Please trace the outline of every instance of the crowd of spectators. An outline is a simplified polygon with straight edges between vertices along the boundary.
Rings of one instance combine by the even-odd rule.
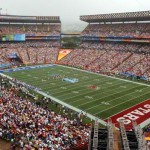
[[[103,73],[111,73],[115,74],[121,72],[127,72],[133,74],[137,76],[144,76],[149,79],[150,77],[150,55],[149,44],[122,43],[112,42],[104,42],[100,43],[96,42],[82,42],[79,48],[78,49],[74,49],[70,54],[60,61],[61,64],[64,64],[72,66],[77,67],[91,71]],[[0,46],[0,62],[1,64],[9,62],[7,56],[11,53],[16,53],[20,59],[21,59],[24,64],[35,64],[54,63],[56,62],[58,53],[59,51],[59,42],[55,41],[50,41],[52,42],[46,41],[35,41],[37,42],[32,41],[34,42],[8,43],[2,43]]]
[[[0,30],[1,34],[26,34],[27,36],[29,35],[44,36],[52,36],[56,35],[54,36],[59,36],[61,31],[61,27],[60,24],[0,24]]]
[[[144,128],[144,135],[147,140],[148,149],[150,149],[150,124],[149,124],[145,127]]]
[[[28,64],[37,64],[50,63],[54,63],[56,62],[56,58],[59,50],[59,45],[60,45],[58,41],[50,41],[52,42],[46,41],[48,42],[41,41],[42,42],[38,41],[34,42],[30,42],[12,43],[1,43],[0,48],[0,58],[1,62],[0,63],[8,63],[8,55],[11,53],[16,53],[18,57],[22,60],[23,63]]]
[[[78,49],[74,49],[74,51],[59,62],[62,64],[77,67],[91,71],[103,73],[111,73],[116,74],[120,72],[127,72],[135,75],[136,76],[144,76],[148,79],[150,80],[150,54],[149,45],[147,44],[117,43],[111,42],[107,43],[105,42],[101,43],[87,42],[83,42]]]
[[[42,105],[40,105],[40,102],[36,103],[30,102],[27,98],[23,98],[17,95],[17,90],[13,86],[9,89],[2,85],[0,93],[0,138],[2,138],[11,141],[13,147],[17,146],[25,150],[69,150],[76,149],[79,145],[82,150],[87,148],[88,141],[89,135],[89,125],[83,125],[81,121],[81,114],[79,114],[72,120],[69,119],[67,113],[62,109],[63,113],[62,115],[56,114],[53,110],[49,110],[47,106],[51,100],[44,98],[42,100]]]
[[[122,24],[123,23],[119,24],[89,24],[81,34],[83,36],[90,36],[107,37],[112,37],[110,36],[115,37],[115,36],[122,37],[150,37],[150,27],[149,23],[126,23]]]

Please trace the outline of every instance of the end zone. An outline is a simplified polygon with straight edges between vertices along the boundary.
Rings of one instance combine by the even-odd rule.
[[[123,121],[125,125],[126,130],[131,130],[133,128],[132,125],[132,121],[136,121],[138,126],[140,124],[143,122],[149,118],[150,118],[150,99],[146,100],[145,101],[133,106],[134,107],[127,108],[129,109],[124,110],[121,112],[114,115],[110,117],[108,117],[112,119],[112,123],[116,125],[115,126],[119,128],[119,123],[118,123],[120,119],[123,119]],[[105,121],[109,122],[108,121],[108,118],[103,121]]]

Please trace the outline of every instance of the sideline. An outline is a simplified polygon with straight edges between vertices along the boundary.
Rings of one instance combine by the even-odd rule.
[[[5,73],[9,72],[13,72],[27,70],[36,69],[40,68],[53,67],[57,65],[53,64],[45,64],[43,65],[38,65],[30,66],[26,66],[14,68],[12,68],[0,70],[0,73],[4,73],[7,72]]]
[[[82,110],[70,105],[66,103],[64,103],[64,102],[49,95],[48,95],[45,93],[41,91],[37,90],[32,90],[35,91],[37,93],[42,95],[48,98],[49,98],[54,101],[70,109],[79,113],[82,113],[89,118],[96,121],[101,124],[105,126],[107,126],[107,123],[101,119],[99,119],[99,118],[92,115]],[[13,79],[13,78],[9,76],[2,73],[0,73],[0,75],[5,77],[11,80]]]

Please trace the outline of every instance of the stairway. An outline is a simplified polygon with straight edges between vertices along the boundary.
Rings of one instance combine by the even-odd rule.
[[[117,64],[117,65],[112,68],[111,71],[117,68],[119,67],[117,66],[119,66],[128,59],[134,54],[132,53],[131,53],[125,58],[124,58],[122,62]]]
[[[19,57],[21,61],[22,63],[23,61],[23,59],[21,55],[19,50],[17,49],[16,48],[18,55],[19,53]]]
[[[132,66],[132,69],[138,64],[142,62],[142,59],[143,61],[145,57],[142,58]]]
[[[30,56],[28,51],[28,47],[26,50],[29,61],[30,61]]]
[[[88,64],[87,63],[84,67],[91,65],[97,61],[106,53],[108,52],[106,51],[98,57],[96,58]]]

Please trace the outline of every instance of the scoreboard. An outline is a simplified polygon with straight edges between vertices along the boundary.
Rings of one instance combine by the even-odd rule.
[[[25,41],[25,34],[9,34],[5,35],[2,35],[1,37],[1,41]]]

